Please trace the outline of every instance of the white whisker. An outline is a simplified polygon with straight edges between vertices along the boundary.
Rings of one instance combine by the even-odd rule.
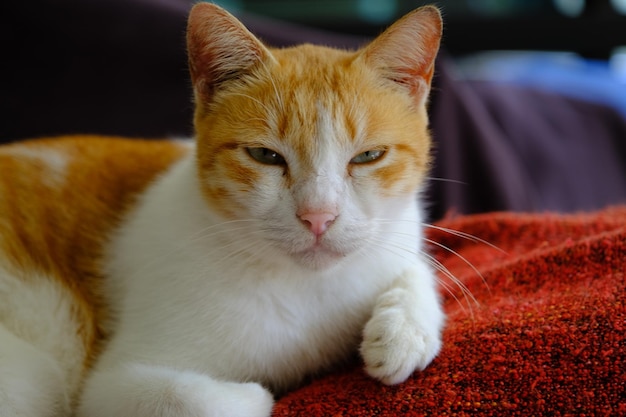
[[[211,235],[203,235],[208,231],[221,227],[237,223],[258,222],[258,220],[254,219],[242,219],[238,220],[232,220],[214,224],[207,227],[199,230],[188,237],[183,241],[194,241],[200,238],[205,237]],[[228,231],[233,229],[227,229]]]
[[[228,249],[234,247],[234,249],[220,257],[218,261],[210,265],[211,270],[212,270],[226,262],[236,259],[237,264],[245,264],[248,259],[260,258],[259,254],[269,249],[267,245],[262,245],[258,239],[251,239],[249,234],[246,239],[236,240],[225,246],[220,246],[220,250]],[[246,259],[242,259],[244,254],[248,257]]]
[[[489,286],[485,279],[481,273],[472,263],[459,253],[448,247],[431,239],[425,238],[424,237],[424,241],[439,247],[451,253],[456,256],[460,259],[467,265],[479,276],[486,287],[488,291],[490,291]]]
[[[247,226],[235,227],[227,227],[233,225],[258,222],[256,219],[241,219],[239,220],[232,220],[212,225],[195,232],[185,239],[174,243],[169,251],[161,257],[153,259],[138,268],[131,276],[134,276],[142,272],[151,267],[168,260],[173,256],[185,251],[191,246],[196,244],[200,241],[235,231],[239,231],[247,229]],[[225,246],[220,246],[222,247],[213,248],[213,251],[219,250]],[[235,240],[229,244],[229,246],[238,242]],[[217,229],[221,227],[226,227],[223,229]]]
[[[433,256],[421,250],[422,254],[433,268],[440,272],[456,286],[460,290],[464,297],[471,316],[473,317],[473,313],[472,304],[479,305],[478,301],[466,285],[452,273],[449,269]],[[411,220],[406,220],[378,219],[379,222],[385,224],[392,224],[402,222],[412,223],[424,227],[433,227],[433,228],[461,238],[467,239],[473,242],[483,243],[488,246],[503,252],[503,251],[488,242],[467,233],[456,231],[438,226],[434,226]],[[489,291],[489,286],[482,274],[469,260],[456,251],[446,246],[431,239],[423,238],[425,242],[441,248],[449,252],[460,259],[470,267],[479,276],[486,287]],[[464,303],[462,303],[454,293],[450,284],[440,279],[439,281],[442,286],[459,304],[465,310]],[[395,235],[409,237],[414,235],[411,233],[405,233],[397,231],[389,231]]]
[[[463,238],[476,243],[481,243],[490,247],[504,254],[508,255],[508,253],[495,245],[489,242],[474,235],[464,232],[427,223],[423,222],[418,222],[413,220],[401,219],[374,219],[381,223],[387,224],[391,224],[401,222],[405,222],[409,223],[418,224],[424,227],[433,229],[445,232],[458,237]]]
[[[468,233],[426,223],[420,222],[420,226],[431,228],[448,233],[454,236],[469,240],[470,241],[483,244],[508,256],[507,252],[483,239],[477,237]],[[451,253],[459,258],[474,270],[481,279],[489,291],[489,286],[481,273],[471,262],[454,250],[440,243],[428,238],[423,238],[423,240],[441,248]],[[415,221],[402,219],[398,220],[380,219],[379,222],[384,223],[406,222],[418,224]],[[410,235],[408,234],[394,231],[392,233],[400,235]]]
[[[384,239],[370,236],[367,240],[368,243],[376,244],[377,246],[385,249],[396,255],[400,256],[404,259],[410,260],[412,261],[418,256],[418,252],[413,248],[406,247],[394,242]],[[396,249],[399,249],[407,254],[414,255],[410,258],[393,251],[386,246],[390,246]]]
[[[508,256],[508,253],[500,248],[489,242],[474,235],[460,231],[430,224],[426,223],[422,223],[423,226],[426,227],[442,231],[458,237],[464,238],[473,242],[481,243],[486,245]]]
[[[471,317],[473,318],[473,309],[470,301],[472,301],[476,306],[481,305],[466,285],[459,279],[442,263],[434,257],[426,253],[423,253],[430,265],[445,276],[447,278],[460,290],[466,302]],[[453,287],[443,280],[439,279],[438,281],[442,286],[453,298],[461,307],[465,312],[465,308],[453,291],[452,292]]]
[[[458,180],[442,178],[434,177],[426,177],[426,180],[433,181],[445,182],[463,185],[468,185],[466,182]]]
[[[408,260],[412,261],[414,258],[407,256],[407,253],[416,257],[422,255],[425,259],[434,269],[439,271],[458,287],[466,301],[470,314],[473,318],[473,310],[470,301],[477,305],[480,304],[466,285],[452,274],[446,267],[432,256],[422,251],[416,252],[415,249],[406,247],[380,238],[368,237],[367,242],[381,249]],[[453,298],[461,307],[465,312],[465,307],[454,293],[451,286],[445,281],[438,279],[438,281],[442,286]],[[396,250],[402,251],[403,253],[397,252]]]

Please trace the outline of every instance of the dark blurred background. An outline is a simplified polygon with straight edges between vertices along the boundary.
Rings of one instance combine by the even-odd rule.
[[[369,35],[373,36],[380,32],[381,28],[419,5],[428,4],[437,4],[444,13],[446,24],[444,44],[447,50],[454,55],[486,50],[537,50],[576,51],[588,57],[609,58],[616,48],[626,44],[626,0],[438,0],[430,1],[408,0],[260,0],[223,0],[216,2],[236,12],[246,12],[275,18],[340,33]]]

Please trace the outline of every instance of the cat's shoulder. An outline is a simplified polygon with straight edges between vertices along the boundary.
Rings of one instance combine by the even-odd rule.
[[[81,222],[96,230],[107,230],[115,219],[133,204],[136,196],[142,192],[171,166],[191,152],[193,145],[184,140],[146,140],[115,137],[77,135],[71,136],[26,140],[0,146],[0,213],[4,213],[0,221],[0,234],[7,239],[10,234],[6,229],[13,230],[29,227],[33,230],[41,230],[44,225],[55,227],[55,235],[59,235],[63,228],[71,229]],[[92,220],[100,226],[89,224]]]
[[[13,263],[24,266],[34,263],[45,270],[62,266],[69,270],[77,270],[76,260],[80,253],[86,257],[81,265],[88,265],[99,252],[106,235],[117,225],[125,212],[133,206],[137,196],[173,165],[192,151],[192,144],[183,140],[148,140],[95,136],[66,136],[22,141],[0,146],[0,262],[4,252]],[[54,260],[54,267],[31,258],[29,253],[41,253]]]
[[[193,146],[191,140],[150,140],[107,136],[85,135],[65,136],[33,139],[16,142],[0,146],[0,173],[5,181],[18,181],[22,184],[35,183],[51,186],[84,183],[94,186],[104,183],[118,182],[120,178],[125,178],[124,183],[132,188],[141,188],[153,178],[189,152]]]
[[[144,139],[113,136],[85,135],[67,135],[69,136],[48,137],[24,140],[6,144],[0,146],[0,159],[7,164],[11,163],[17,166],[37,163],[50,166],[58,166],[61,160],[70,163],[93,162],[99,160],[105,161],[116,160],[120,165],[124,165],[128,162],[136,162],[138,158],[151,161],[150,165],[157,168],[166,166],[183,156],[193,147],[193,141],[185,139]],[[129,165],[137,166],[133,163]]]

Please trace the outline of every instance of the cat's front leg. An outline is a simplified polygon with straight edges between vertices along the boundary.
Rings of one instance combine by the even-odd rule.
[[[386,384],[396,384],[404,381],[416,370],[422,370],[434,359],[441,347],[441,333],[444,317],[435,286],[436,278],[431,269],[424,264],[407,270],[393,282],[392,286],[378,298],[371,318],[364,329],[360,351],[365,363],[368,374]]]
[[[259,384],[226,382],[215,380],[206,375],[189,371],[181,371],[164,367],[140,365],[129,365],[119,369],[96,372],[88,379],[78,410],[77,417],[269,417],[273,406],[273,399],[271,394]]]

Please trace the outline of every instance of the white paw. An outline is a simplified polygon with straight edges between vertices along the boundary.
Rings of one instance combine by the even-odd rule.
[[[372,317],[364,329],[364,336],[360,351],[365,363],[365,368],[368,374],[386,384],[391,385],[405,381],[415,370],[422,370],[434,359],[441,347],[441,341],[440,330],[443,317],[438,304],[426,309],[421,308],[412,304],[410,294],[404,289],[396,288],[389,291],[381,296]]]
[[[258,383],[241,383],[219,382],[212,389],[210,393],[203,390],[197,390],[191,389],[179,396],[179,400],[185,404],[185,412],[172,414],[172,417],[190,416],[213,417],[270,417],[273,404],[273,396]]]
[[[189,380],[189,384],[185,383],[175,386],[170,385],[161,392],[160,398],[156,398],[139,414],[134,414],[135,417],[270,417],[273,404],[273,396],[258,383],[240,383],[213,381],[208,385],[204,383],[195,383]]]
[[[118,370],[98,373],[88,383],[77,414],[80,417],[109,417],[114,416],[131,417],[270,417],[273,405],[273,396],[259,384],[227,382],[215,380],[205,375],[187,371],[179,371],[166,368],[137,365]]]
[[[249,417],[270,417],[272,411],[274,400],[271,393],[260,385],[256,383],[221,383],[225,393],[223,399],[224,410],[216,414],[214,409],[212,413],[207,414],[207,416]],[[230,396],[231,402],[224,401],[226,396]]]

